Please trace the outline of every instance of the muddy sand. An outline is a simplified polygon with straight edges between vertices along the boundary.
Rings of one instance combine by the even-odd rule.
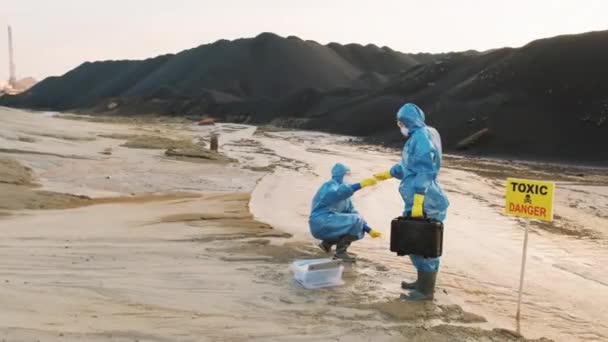
[[[257,135],[253,127],[223,124],[216,127],[203,127],[188,123],[154,120],[148,122],[68,120],[47,115],[0,108],[0,233],[3,237],[0,282],[0,338],[9,341],[284,341],[300,340],[331,341],[524,341],[514,330],[512,318],[516,278],[506,275],[518,267],[504,267],[498,274],[486,270],[519,249],[520,223],[493,213],[491,205],[498,190],[490,178],[476,184],[488,193],[486,220],[498,219],[503,236],[478,242],[492,249],[497,242],[508,247],[494,259],[488,258],[486,268],[472,262],[471,248],[458,237],[446,237],[450,252],[444,258],[436,302],[423,304],[400,302],[399,281],[412,275],[412,266],[387,252],[387,240],[364,240],[353,247],[361,262],[345,270],[346,286],[310,292],[294,283],[288,266],[294,259],[322,257],[305,224],[310,197],[337,157],[351,164],[359,176],[393,161],[391,153],[344,146],[345,138],[313,133],[269,131]],[[585,301],[578,301],[582,309],[570,309],[575,297],[559,301],[558,281],[545,284],[556,295],[539,300],[537,278],[532,274],[525,297],[523,333],[536,339],[546,335],[557,340],[601,340],[606,334],[603,309],[590,310]],[[166,155],[165,145],[155,148],[123,147],[132,137],[146,135],[196,143],[219,133],[222,160],[208,160],[203,163],[174,159]],[[372,191],[363,192],[356,202],[372,224],[386,234],[388,228],[382,222],[400,205],[389,182]],[[479,219],[466,218],[468,201],[478,201],[455,185],[470,172],[456,169],[446,171],[455,214],[448,227],[475,225]],[[556,246],[572,246],[576,243],[601,244],[606,232],[585,226],[596,234],[593,239],[581,240],[540,229],[534,234]],[[573,263],[580,262],[579,279],[598,279],[586,254],[574,259],[562,251],[561,269],[568,273]],[[580,196],[597,199],[593,205],[581,201],[578,208],[604,213],[600,195],[593,187]],[[541,276],[548,274],[537,263],[538,252],[532,251],[530,270]],[[602,294],[603,286],[596,281],[585,292]],[[562,216],[577,229],[581,224],[572,214]],[[593,254],[600,263],[606,252],[600,249]],[[385,198],[382,204],[377,199],[378,193]],[[545,259],[555,257],[545,251]],[[564,282],[572,280],[559,274]],[[561,319],[567,311],[569,320]]]

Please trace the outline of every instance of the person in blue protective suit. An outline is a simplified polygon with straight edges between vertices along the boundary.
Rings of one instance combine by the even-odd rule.
[[[397,113],[397,124],[404,136],[408,137],[402,152],[402,160],[388,171],[383,172],[373,175],[377,180],[381,181],[393,178],[400,179],[399,191],[405,203],[404,216],[421,217],[425,216],[440,221],[444,221],[449,203],[437,179],[442,164],[442,152],[441,141],[438,131],[426,125],[424,112],[415,104],[409,103],[402,106]],[[410,294],[402,296],[410,300],[433,300],[435,285],[440,262],[440,258],[427,258],[417,255],[410,255],[411,260],[418,272],[417,280],[413,282],[402,282],[402,288],[411,290]]]
[[[362,239],[365,232],[374,238],[381,237],[380,233],[370,228],[354,207],[350,198],[357,191],[365,187],[376,185],[377,181],[373,178],[365,179],[358,183],[352,184],[346,184],[343,179],[350,171],[347,167],[339,163],[334,165],[331,171],[331,179],[323,184],[317,192],[313,199],[309,223],[311,233],[316,239],[323,240],[319,246],[327,253],[331,253],[332,245],[336,245],[335,259],[340,259],[346,262],[354,262],[355,258],[348,254],[347,250],[352,242]]]

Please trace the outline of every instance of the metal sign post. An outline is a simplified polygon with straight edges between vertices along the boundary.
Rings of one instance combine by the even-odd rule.
[[[505,213],[509,215],[546,221],[553,221],[553,204],[555,184],[551,182],[547,182],[512,178],[508,178],[506,184],[506,192]],[[516,316],[517,332],[520,333],[521,308],[527,254],[529,231],[529,226],[525,225],[520,276],[517,304]]]
[[[519,323],[521,311],[521,305],[523,289],[524,281],[525,269],[527,256],[528,236],[529,230],[526,224],[523,246],[521,266],[520,278],[518,298],[517,304],[516,319]],[[519,333],[519,328],[518,331]]]

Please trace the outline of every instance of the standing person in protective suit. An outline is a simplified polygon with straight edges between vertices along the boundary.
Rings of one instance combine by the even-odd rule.
[[[429,218],[444,222],[449,203],[437,180],[442,160],[442,153],[441,140],[438,132],[434,128],[426,126],[424,112],[414,104],[408,103],[401,107],[397,114],[397,124],[404,136],[408,138],[402,152],[402,160],[388,171],[376,174],[375,178],[381,181],[396,177],[400,182],[399,191],[405,203],[404,216],[419,217],[427,216]],[[417,280],[413,282],[402,282],[402,288],[412,291],[408,294],[401,297],[411,300],[433,300],[435,285],[440,262],[439,258],[427,258],[417,255],[410,255],[411,260],[417,270]]]
[[[365,179],[358,183],[350,185],[344,183],[344,178],[350,171],[347,167],[339,163],[334,165],[331,172],[332,179],[323,184],[317,192],[312,203],[312,209],[309,219],[310,233],[316,238],[322,240],[319,246],[327,253],[331,252],[332,245],[336,245],[335,259],[340,259],[346,262],[354,262],[355,258],[348,254],[347,250],[352,242],[362,239],[366,231],[373,238],[381,237],[380,233],[370,228],[361,216],[354,208],[350,197],[357,191],[364,187],[376,185],[377,181],[373,178]]]

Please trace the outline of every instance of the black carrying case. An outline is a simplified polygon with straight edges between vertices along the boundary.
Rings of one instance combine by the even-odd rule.
[[[391,225],[390,250],[400,256],[409,255],[420,255],[426,257],[438,257],[442,255],[443,235],[443,223],[435,220],[423,218],[399,217],[392,220]]]

